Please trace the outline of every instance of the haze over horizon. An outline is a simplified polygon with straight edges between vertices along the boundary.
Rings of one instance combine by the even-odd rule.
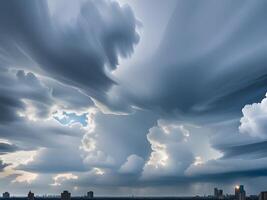
[[[267,1],[263,0],[144,0],[79,0],[75,1],[55,0],[22,1],[16,0],[0,1],[0,192],[8,191],[13,195],[25,195],[30,189],[37,194],[59,194],[64,190],[70,190],[74,196],[84,194],[91,189],[98,195],[196,195],[211,194],[214,187],[222,188],[225,193],[233,193],[235,185],[244,184],[248,194],[256,194],[267,189],[267,17]]]

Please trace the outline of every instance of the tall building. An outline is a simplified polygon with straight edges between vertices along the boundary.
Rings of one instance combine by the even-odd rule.
[[[87,198],[88,198],[92,199],[94,196],[94,195],[93,191],[89,191],[88,193],[87,191]]]
[[[219,198],[222,199],[223,197],[223,190],[222,189],[214,188],[214,196],[215,198]]]
[[[10,196],[9,192],[4,192],[3,194],[3,198],[10,198]]]
[[[267,191],[262,191],[264,192],[261,192],[259,196],[259,200],[267,200]]]
[[[238,200],[246,200],[246,193],[244,189],[244,186],[242,185],[238,185],[240,186],[236,186],[235,189],[235,199]]]
[[[33,194],[30,190],[28,194],[28,200],[34,200],[34,192]]]
[[[235,199],[237,200],[238,199],[239,191],[239,186],[237,186],[239,185],[235,186]]]
[[[65,190],[65,192],[64,190],[61,194],[61,200],[70,200],[71,198],[71,193],[69,193],[69,192]]]
[[[217,198],[219,193],[218,188],[214,188],[214,197],[216,197]]]
[[[218,198],[222,199],[223,197],[223,190],[221,189],[219,190],[218,191]]]
[[[239,200],[246,200],[246,192],[244,191],[242,192],[240,192],[239,196]]]
[[[240,192],[244,191],[244,187],[245,186],[241,185],[239,187]]]

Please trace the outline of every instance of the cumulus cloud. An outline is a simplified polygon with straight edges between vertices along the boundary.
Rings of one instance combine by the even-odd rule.
[[[240,120],[240,124],[238,127],[237,123],[230,124],[231,129],[227,129],[228,123],[217,126],[215,128],[220,129],[224,132],[219,132],[217,137],[215,136],[211,142],[213,143],[213,147],[221,151],[222,155],[217,159],[211,159],[198,165],[191,165],[186,171],[186,175],[190,176],[211,178],[216,179],[218,178],[223,179],[233,179],[241,177],[253,177],[266,174],[266,158],[267,152],[266,148],[265,125],[267,120],[266,115],[266,97],[259,103],[247,104],[242,110],[243,115]]]
[[[72,179],[76,179],[79,177],[75,175],[74,175],[71,173],[64,173],[62,174],[57,174],[57,175],[53,177],[54,183],[50,184],[53,186],[60,186],[63,181]]]
[[[112,157],[106,153],[102,151],[98,150],[96,150],[88,152],[88,155],[85,157],[84,162],[90,166],[101,167],[107,167],[111,168],[115,165],[115,161],[113,157]]]
[[[210,126],[214,133],[211,139],[211,143],[213,147],[225,153],[226,157],[242,155],[243,154],[253,154],[257,156],[265,155],[265,150],[264,145],[266,141],[264,128],[266,128],[264,122],[266,121],[265,114],[266,116],[265,109],[266,97],[262,97],[262,100],[258,103],[248,104],[243,107],[242,111],[243,115],[239,119],[226,121],[221,123],[216,123]]]
[[[37,154],[32,161],[28,163],[25,165],[21,165],[15,168],[18,170],[21,170],[28,171],[36,173],[66,173],[75,171],[76,172],[89,170],[84,163],[81,155],[82,153],[79,149],[79,140],[72,140],[70,141],[75,144],[71,145],[68,145],[68,148],[64,145],[53,148],[43,148],[39,150]],[[67,154],[69,155],[67,156],[63,156]]]
[[[141,157],[147,157],[149,153],[149,144],[146,138],[146,134],[150,127],[152,127],[156,120],[157,116],[150,112],[142,111],[138,111],[130,115],[107,115],[102,113],[98,110],[92,117],[91,123],[91,129],[83,136],[82,143],[82,147],[86,153],[86,161],[89,165],[98,164],[94,167],[106,167],[108,166],[114,169],[118,170],[120,167],[131,154],[135,154]]]
[[[16,178],[11,182],[14,183],[20,183],[25,184],[25,183],[29,184],[36,180],[36,179],[38,176],[39,175],[34,173],[28,172],[23,171],[22,172],[18,172],[14,173],[17,174]]]
[[[187,138],[189,134],[188,130],[181,125],[177,125],[162,121],[158,121],[158,125],[150,129],[147,138],[151,145],[152,152],[149,158],[144,167],[143,178],[147,179],[153,179],[156,177],[184,176],[184,171],[191,165],[194,160],[194,157],[190,149],[186,144]]]
[[[133,154],[129,156],[128,155],[127,161],[120,167],[119,171],[120,173],[131,174],[139,174],[141,172],[144,165],[144,163],[145,163],[143,158],[137,155]]]
[[[243,116],[240,121],[241,125],[240,123],[239,129],[240,133],[248,134],[253,137],[258,137],[262,139],[266,139],[267,137],[267,123],[266,125],[267,119],[267,93],[266,96],[260,103],[254,103],[250,105],[246,105],[242,110]]]

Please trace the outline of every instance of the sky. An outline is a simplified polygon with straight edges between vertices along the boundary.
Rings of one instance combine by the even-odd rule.
[[[30,1],[26,4],[21,0],[0,1],[0,192],[8,191],[13,195],[26,195],[30,189],[37,194],[58,194],[64,190],[68,190],[74,195],[84,195],[88,190],[93,190],[97,196],[112,195],[138,195],[143,196],[166,195],[197,195],[212,194],[214,187],[222,188],[225,193],[233,193],[235,184],[243,184],[248,194],[257,194],[267,188],[267,25],[267,0],[227,0],[221,1],[201,0],[81,0],[77,1],[51,0]]]

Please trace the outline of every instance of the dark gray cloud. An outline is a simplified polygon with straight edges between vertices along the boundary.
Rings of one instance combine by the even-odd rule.
[[[82,5],[76,21],[73,25],[65,25],[57,24],[50,15],[46,1],[31,2],[26,7],[22,2],[10,1],[1,3],[1,15],[0,17],[2,53],[2,65],[22,66],[24,68],[34,67],[33,69],[67,84],[75,86],[87,91],[91,91],[93,95],[107,89],[110,85],[114,83],[105,72],[105,67],[110,70],[115,69],[118,63],[118,56],[126,57],[133,52],[133,46],[138,42],[139,37],[136,31],[136,20],[129,6],[121,7],[117,2],[101,1],[88,1]]]
[[[4,168],[8,166],[10,165],[2,162],[4,161],[0,160],[0,172],[3,172]]]
[[[0,154],[5,154],[17,151],[19,149],[16,145],[2,142],[0,144]]]
[[[13,143],[25,150],[34,149],[41,147],[58,147],[63,144],[65,139],[66,146],[72,142],[67,140],[73,140],[73,142],[76,140],[80,141],[81,138],[84,133],[84,131],[80,129],[80,126],[78,125],[70,127],[61,125],[54,120],[49,120],[45,122],[36,122],[25,120],[20,120],[22,121],[15,122],[10,125],[0,124],[0,137],[9,140]]]
[[[166,20],[171,15],[169,22],[160,20],[159,26],[151,26],[147,23],[155,20],[155,13],[151,14],[147,11],[151,6],[146,1],[144,30],[147,26],[156,28],[143,35],[148,42],[140,43],[143,47],[150,43],[154,50],[127,65],[118,67],[120,59],[129,57],[133,52],[133,48],[139,41],[137,30],[138,23],[132,9],[128,6],[122,6],[115,1],[97,0],[87,1],[80,4],[76,17],[67,22],[60,22],[56,18],[59,14],[53,15],[46,1],[32,1],[26,5],[21,2],[11,0],[0,4],[0,137],[11,143],[0,143],[0,155],[6,156],[23,151],[33,150],[38,152],[31,162],[21,163],[13,169],[39,174],[32,185],[40,192],[45,186],[51,191],[58,191],[61,186],[71,190],[76,186],[87,190],[89,186],[113,187],[120,192],[130,191],[130,187],[145,193],[167,185],[183,187],[190,192],[197,184],[210,189],[212,184],[229,182],[231,184],[237,180],[253,178],[266,176],[266,118],[266,63],[266,2],[262,0],[254,1],[244,0],[214,2],[210,0],[200,2],[192,0],[182,1],[169,1],[164,9],[173,12],[160,14]],[[50,185],[57,176],[72,176],[78,179],[62,179],[60,185]],[[165,2],[156,1],[157,5],[151,7],[151,11],[159,11]],[[162,29],[151,38],[147,36],[158,29]],[[23,181],[15,186],[20,191],[23,187]],[[1,161],[2,171],[7,165]],[[15,178],[20,176],[17,171]]]
[[[250,158],[243,154],[243,157],[237,158],[223,158],[214,160],[210,160],[202,165],[198,166],[191,166],[186,172],[189,181],[200,180],[198,181],[206,182],[213,181],[217,182],[224,181],[231,181],[241,179],[245,177],[262,177],[266,176],[266,157],[262,158]]]
[[[94,105],[94,104],[90,98],[90,97],[86,95],[81,92],[76,88],[73,88],[65,85],[57,84],[53,81],[49,80],[51,81],[45,81],[47,86],[48,85],[51,89],[52,88],[51,94],[54,99],[59,102],[60,105],[62,105],[62,109],[67,110],[83,111]]]
[[[133,46],[138,42],[139,37],[136,31],[136,20],[129,6],[120,7],[117,2],[101,1],[88,1],[82,5],[77,19],[73,25],[57,24],[52,18],[45,1],[33,2],[26,6],[18,1],[2,2],[0,20],[1,32],[0,30],[1,55],[0,59],[2,82],[0,90],[3,95],[1,102],[1,122],[9,122],[9,124],[1,123],[0,128],[1,137],[19,146],[21,150],[38,150],[38,157],[26,166],[20,165],[17,169],[40,173],[60,173],[68,171],[83,171],[87,169],[83,163],[80,150],[81,138],[85,133],[78,124],[70,127],[62,125],[50,118],[54,111],[68,110],[81,112],[87,110],[93,105],[90,96],[104,95],[103,91],[107,90],[114,83],[106,72],[117,68],[118,62],[118,57],[128,57],[133,51]],[[63,157],[66,153],[66,145],[70,151],[71,157]],[[16,15],[10,15],[13,11]],[[73,161],[73,157],[78,158]]]
[[[16,113],[17,109],[19,109],[23,108],[23,104],[18,100],[11,97],[7,94],[2,94],[0,97],[0,121],[3,123],[15,120],[17,117]]]
[[[178,1],[160,44],[153,56],[141,59],[138,63],[124,70],[118,77],[122,86],[114,87],[110,94],[110,100],[116,94],[121,97],[110,105],[117,104],[122,105],[126,102],[141,107],[164,113],[176,115],[181,118],[195,118],[200,115],[199,120],[205,121],[212,114],[212,120],[220,121],[227,118],[240,116],[242,107],[247,104],[259,101],[264,95],[266,91],[266,58],[265,54],[266,48],[262,41],[266,40],[267,27],[264,20],[266,16],[265,8],[266,2],[261,0],[257,1],[225,1],[217,3],[210,1],[198,2],[190,1]]]
[[[35,114],[40,117],[44,117],[48,115],[49,110],[52,103],[49,92],[48,88],[41,84],[40,82],[33,73],[26,73],[22,70],[16,71],[17,70],[12,71],[10,70],[1,73],[1,84],[2,84],[0,89],[1,93],[1,117],[0,121],[10,122],[14,121],[19,120],[18,112],[22,111],[26,109],[26,105],[24,100],[30,100],[38,109],[38,113]]]
[[[44,119],[49,117],[54,112],[58,110],[73,110],[81,112],[93,106],[93,103],[89,96],[85,95],[77,89],[69,86],[63,85],[53,80],[42,77],[37,77],[34,73],[30,72],[26,72],[23,70],[15,70],[11,70],[5,71],[0,74],[1,81],[0,93],[1,91],[0,100],[0,106],[1,112],[0,117],[0,121],[5,122],[5,123],[14,121],[21,120],[21,114],[40,119]]]
[[[43,149],[39,151],[37,157],[35,157],[34,161],[31,162],[26,165],[21,165],[17,167],[16,168],[16,169],[28,171],[36,173],[45,173],[47,174],[74,172],[86,171],[89,170],[89,165],[87,168],[83,161],[81,154],[81,150],[80,152],[79,147],[80,140],[76,140],[78,141],[72,140],[73,143],[77,141],[76,145],[68,145],[68,148],[64,145],[52,148]],[[68,155],[69,156],[64,156],[64,155]]]
[[[226,148],[223,149],[224,154],[224,158],[238,157],[242,157],[243,156],[248,159],[255,158],[259,158],[266,157],[267,155],[267,141],[262,141],[264,142],[253,143],[242,145],[238,145]]]

